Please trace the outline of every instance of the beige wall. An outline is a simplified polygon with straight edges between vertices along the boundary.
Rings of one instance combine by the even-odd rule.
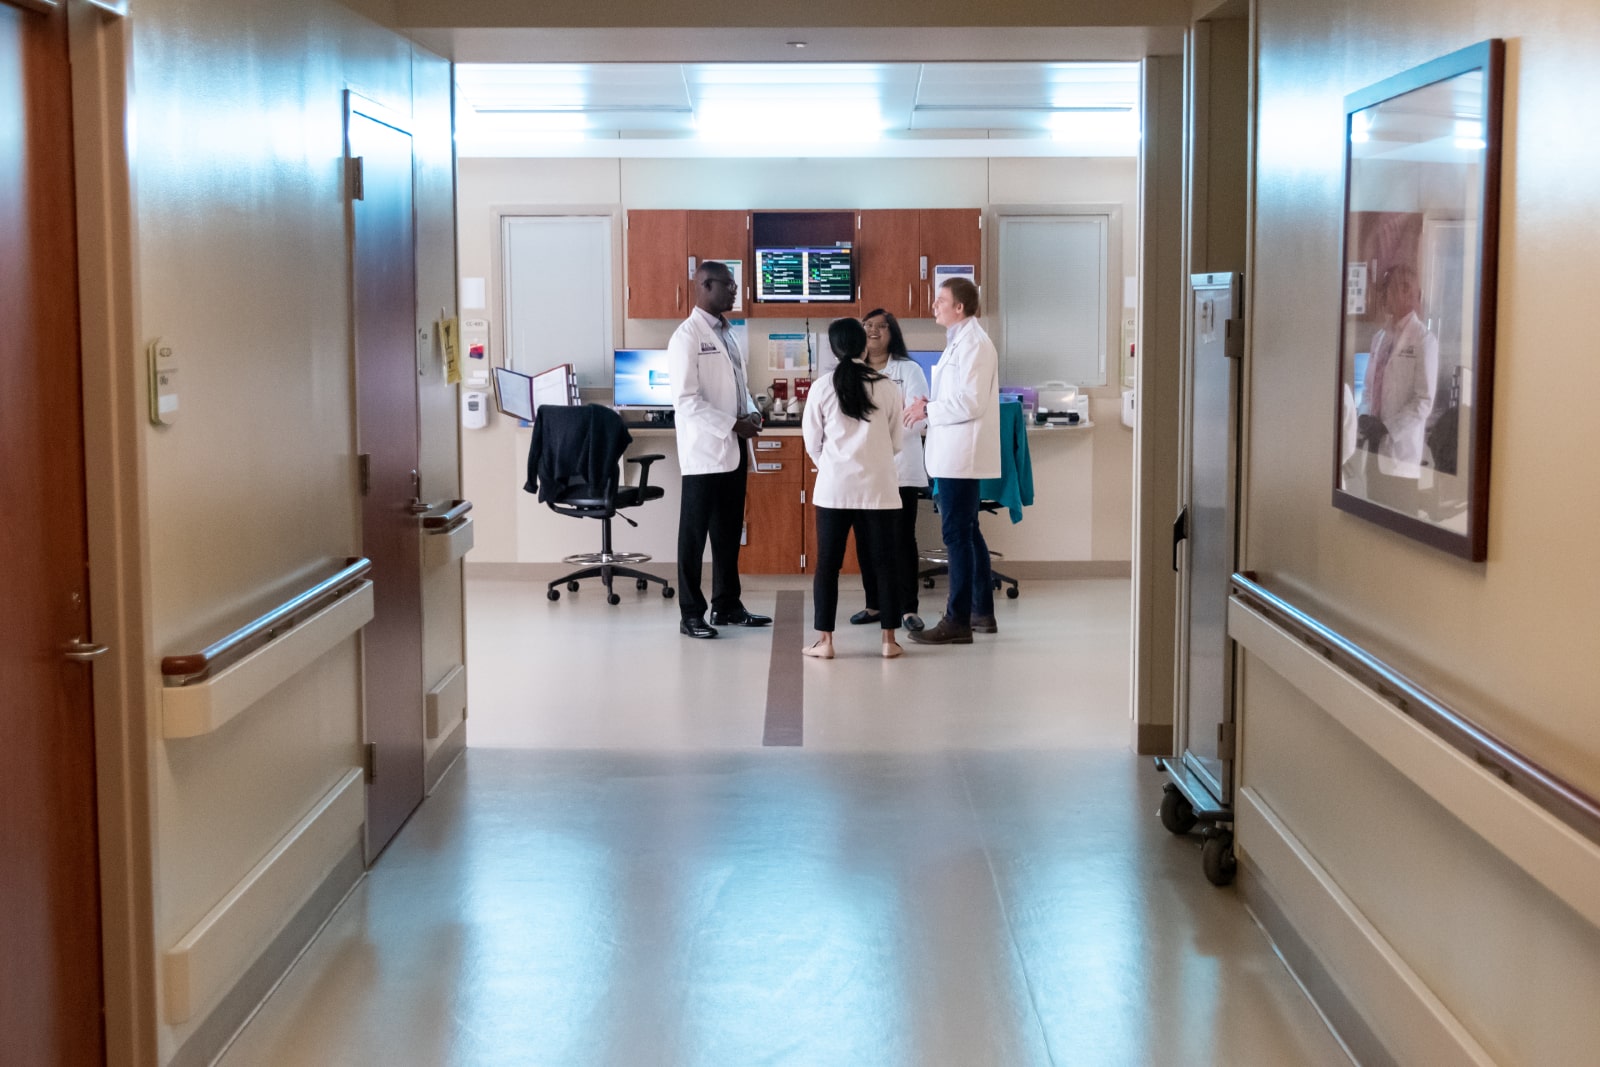
[[[1580,116],[1600,52],[1600,18],[1587,0],[1534,0],[1514,7],[1481,0],[1357,0],[1333,7],[1317,0],[1258,0],[1259,84],[1244,562],[1270,586],[1323,611],[1472,716],[1593,796],[1600,793],[1600,621],[1593,603],[1600,572],[1590,533],[1600,525],[1600,488],[1584,464],[1600,447],[1592,399],[1600,393],[1600,352],[1592,322],[1592,281],[1600,272],[1600,201],[1588,176],[1600,169],[1600,146]],[[1504,158],[1488,561],[1464,563],[1332,508],[1329,502],[1338,321],[1343,95],[1405,69],[1493,35],[1508,39]],[[1482,840],[1252,659],[1245,670],[1243,775],[1302,845],[1358,904],[1378,931],[1501,1063],[1588,1063],[1600,1039],[1600,933],[1483,845]],[[1352,999],[1371,1010],[1372,989],[1357,989]]]
[[[141,0],[132,11],[130,67],[135,271],[135,331],[139,345],[159,337],[176,351],[181,407],[175,426],[143,426],[149,646],[157,657],[193,647],[246,620],[362,546],[356,491],[346,223],[342,196],[343,96],[347,86],[412,120],[416,137],[420,318],[425,324],[454,304],[449,65],[330,0],[284,0],[266,5],[240,0]],[[352,637],[222,728],[196,739],[165,740],[157,701],[145,709],[151,770],[155,958],[190,930],[361,757],[359,645]],[[453,389],[446,395],[424,383],[425,492],[444,499],[457,493]],[[446,623],[430,623],[429,665],[460,656],[459,577],[454,588],[429,588]],[[193,1019],[181,1026],[155,1025],[158,1059],[164,1063],[191,1037],[225,989],[205,990]],[[151,694],[158,693],[157,663],[148,663]]]
[[[628,159],[624,160],[462,159],[458,202],[461,275],[487,278],[491,293],[499,283],[495,247],[496,210],[511,206],[542,207],[622,205],[626,209],[984,207],[996,204],[1094,203],[1120,206],[1122,272],[1132,274],[1137,260],[1137,164],[1132,159],[698,160]],[[1091,404],[1096,427],[1084,434],[1032,439],[1037,503],[1015,527],[1003,521],[985,525],[993,547],[1016,561],[1129,561],[1132,548],[1132,432],[1120,424],[1120,396],[1114,384],[1096,392]],[[469,562],[551,562],[568,553],[593,550],[597,535],[588,525],[554,515],[520,492],[529,435],[493,414],[488,429],[463,432],[463,476],[466,494],[472,499],[479,532]],[[667,437],[637,443],[633,451],[665,451],[670,459],[655,468],[668,488],[668,498],[637,513],[641,527],[618,532],[628,550],[648,552],[659,562],[675,561],[676,493],[672,439]],[[751,319],[751,390],[764,391],[773,376],[764,359],[764,334],[804,329],[802,320]],[[635,347],[664,347],[676,321],[626,320],[623,342]],[[943,348],[943,331],[929,319],[904,323],[909,347]],[[492,358],[499,362],[499,324],[491,322]],[[1111,278],[1112,293],[1121,294],[1122,279]],[[826,325],[814,317],[813,331]]]

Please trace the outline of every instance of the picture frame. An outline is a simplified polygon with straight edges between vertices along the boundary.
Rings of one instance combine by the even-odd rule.
[[[1339,342],[1332,499],[1334,507],[1473,562],[1486,559],[1504,71],[1504,41],[1491,38],[1351,93],[1345,99],[1345,150]]]

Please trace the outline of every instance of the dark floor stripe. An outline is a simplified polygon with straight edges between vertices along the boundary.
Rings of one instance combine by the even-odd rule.
[[[804,638],[804,592],[796,590],[784,590],[776,593],[763,746],[803,746],[803,657],[800,653]]]

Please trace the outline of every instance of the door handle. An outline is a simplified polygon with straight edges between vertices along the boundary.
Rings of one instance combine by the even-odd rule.
[[[109,646],[88,642],[81,638],[75,638],[61,647],[63,659],[76,662],[90,662],[109,651]]]
[[[412,500],[408,506],[408,510],[415,515],[426,514],[432,510],[432,505],[425,502],[421,499],[421,480],[419,471],[414,469],[411,473],[411,478],[414,494]]]
[[[1174,572],[1180,571],[1179,554],[1179,545],[1186,540],[1188,535],[1187,524],[1187,505],[1181,511],[1173,525],[1172,568]]]

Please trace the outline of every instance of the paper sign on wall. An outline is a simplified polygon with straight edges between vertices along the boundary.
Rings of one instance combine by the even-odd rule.
[[[768,341],[769,366],[773,370],[792,370],[808,367],[808,351],[806,334],[802,333],[769,334]]]
[[[974,265],[934,265],[934,284],[936,289],[945,282],[953,278],[963,278],[976,284],[976,270]]]
[[[704,262],[720,262],[728,267],[735,285],[735,299],[732,312],[743,311],[743,262],[739,260],[708,260]]]
[[[1366,314],[1368,280],[1367,265],[1364,261],[1348,264],[1346,286],[1347,302],[1346,315]]]

